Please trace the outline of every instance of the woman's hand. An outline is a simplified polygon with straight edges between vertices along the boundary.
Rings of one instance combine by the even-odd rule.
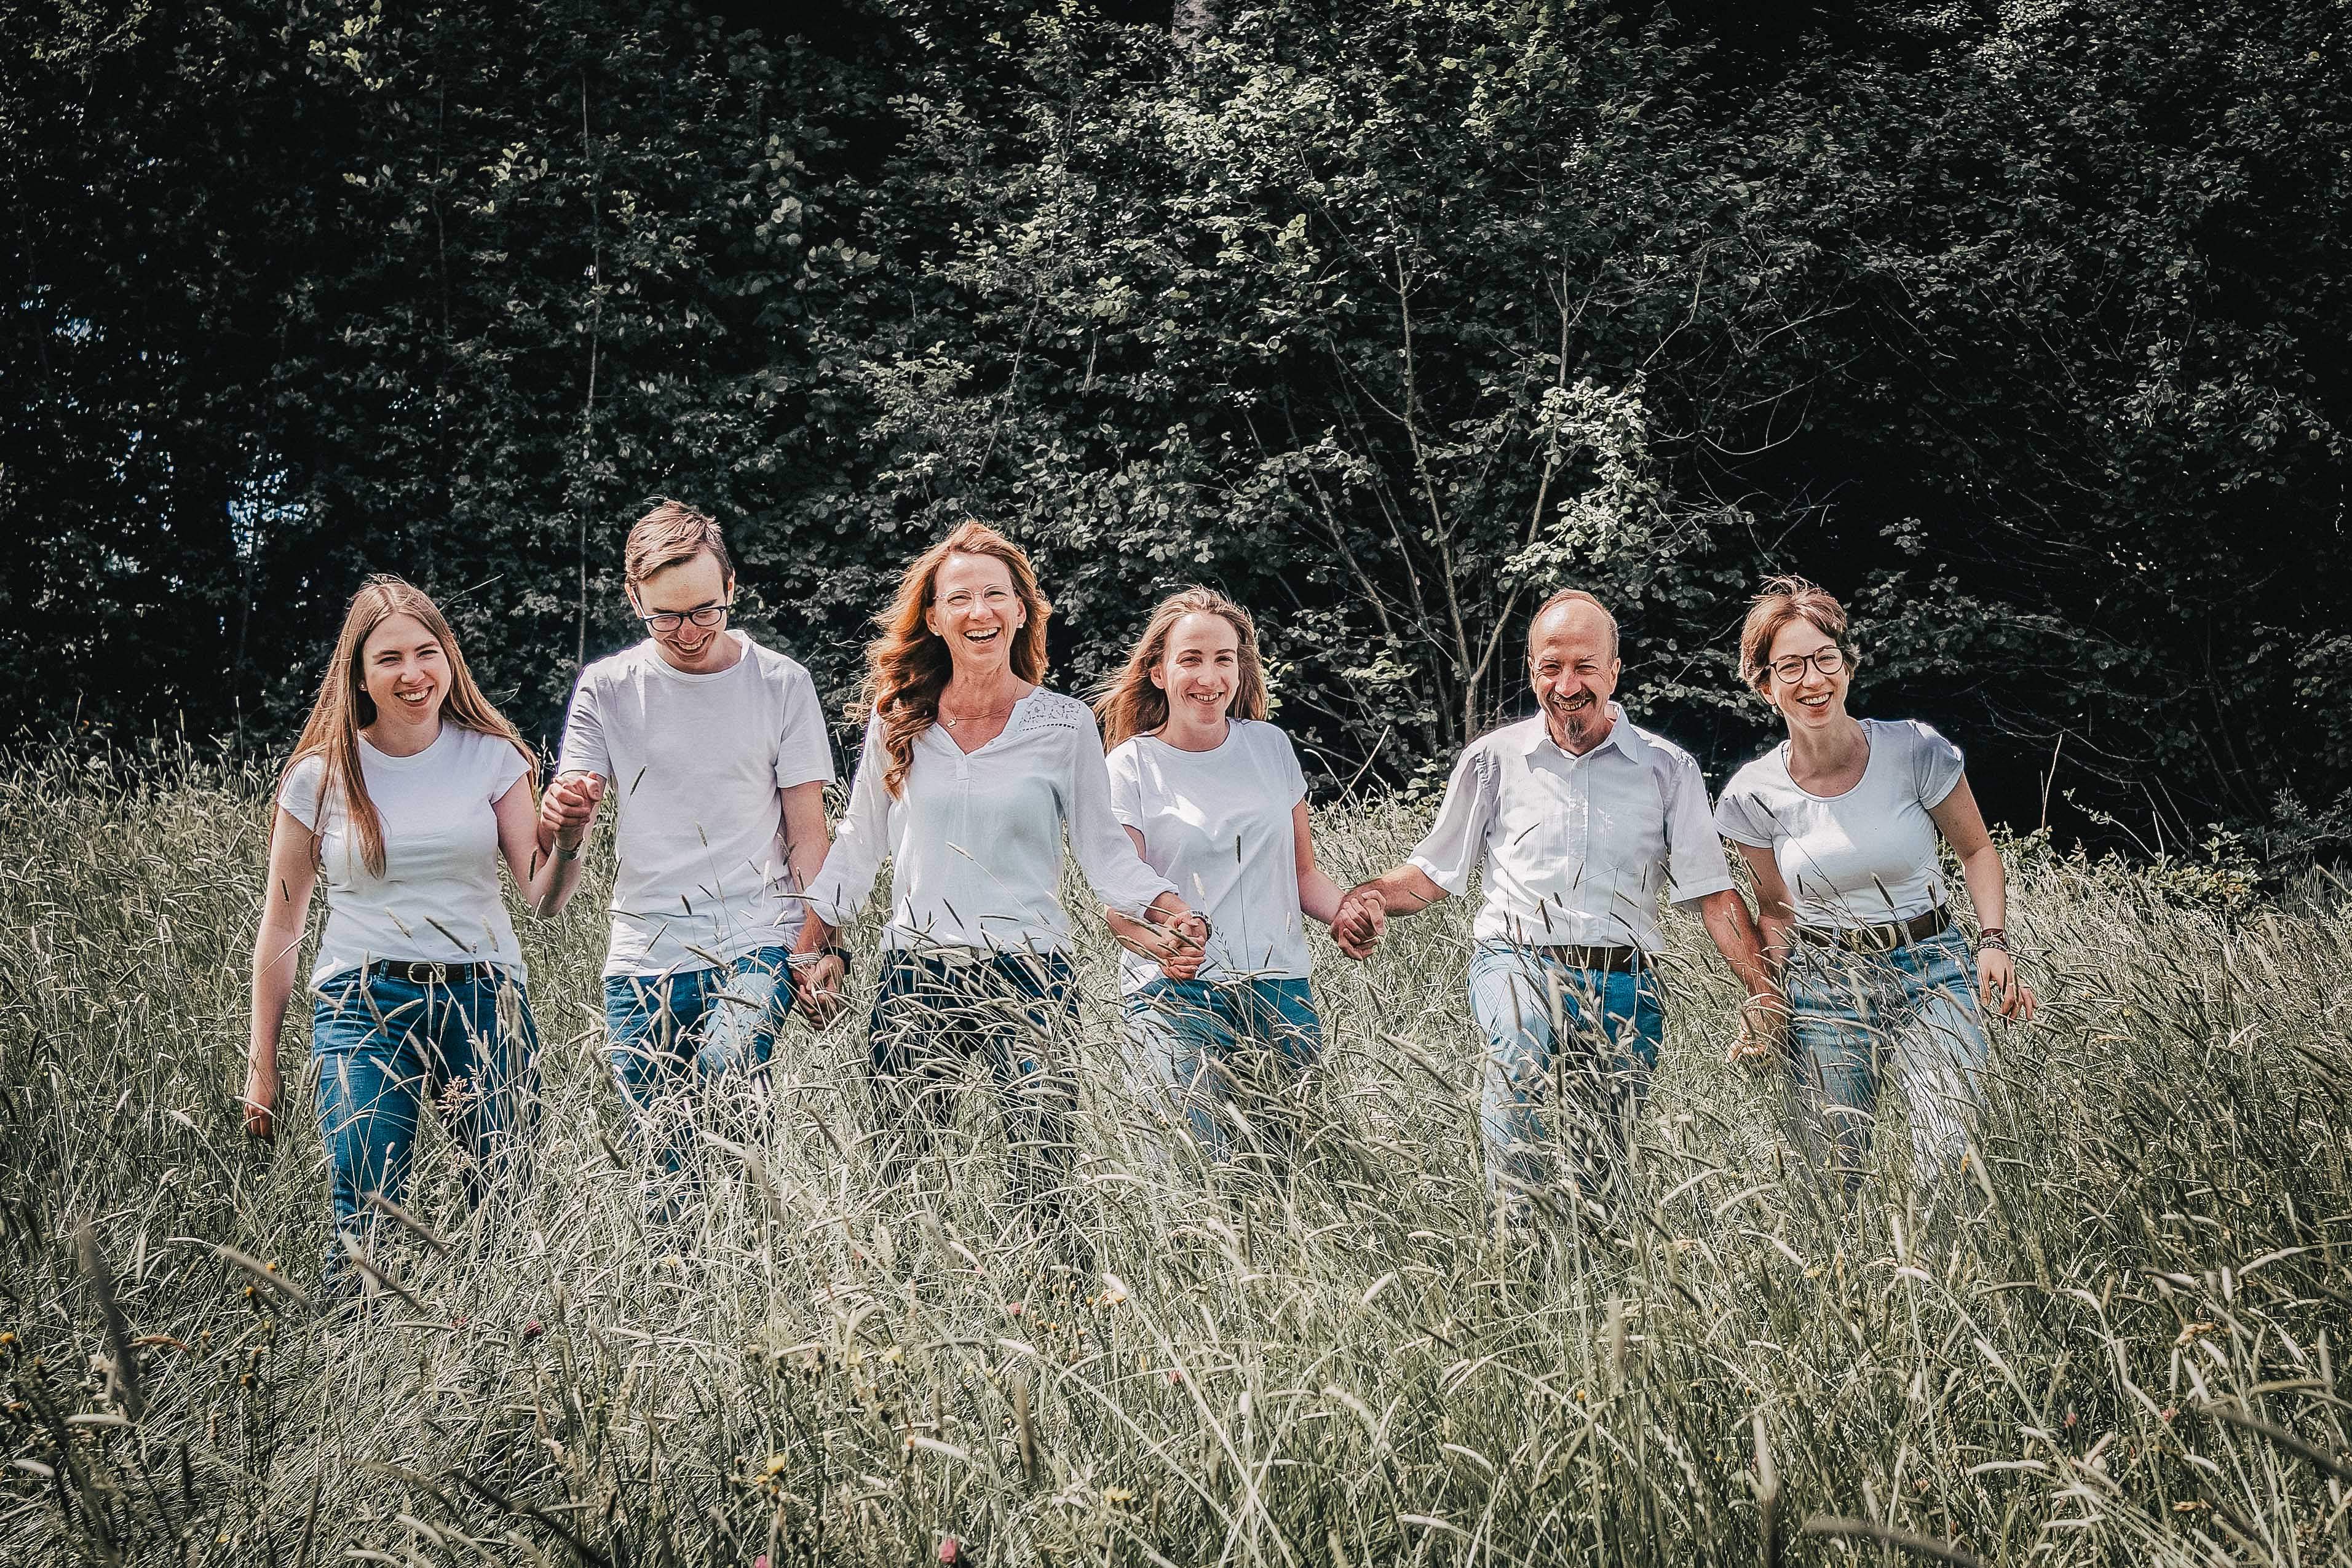
[[[280,1089],[276,1062],[249,1058],[247,1073],[242,1096],[243,1125],[247,1136],[257,1140],[269,1141],[274,1139],[275,1109]]]
[[[2009,1021],[2031,1022],[2038,1006],[2033,991],[2018,978],[2012,955],[2003,948],[1986,947],[1979,952],[1977,961],[1979,995],[1986,1009]]]
[[[558,776],[541,798],[539,824],[550,844],[568,853],[577,849],[589,829],[605,788],[601,775],[591,773],[575,773]]]

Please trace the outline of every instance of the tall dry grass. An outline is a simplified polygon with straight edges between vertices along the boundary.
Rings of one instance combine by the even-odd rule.
[[[860,1075],[862,1012],[822,1033],[789,1028],[761,1110],[736,1097],[710,1122],[699,1229],[683,1245],[643,1233],[637,1176],[599,1055],[597,886],[557,925],[526,928],[547,1078],[537,1184],[519,1213],[493,1225],[457,1212],[455,1152],[430,1138],[407,1207],[432,1240],[393,1228],[376,1260],[399,1287],[357,1314],[307,1310],[327,1206],[299,1020],[289,1030],[285,1134],[262,1147],[238,1132],[246,976],[268,818],[258,778],[192,764],[134,786],[52,764],[0,779],[0,1290],[6,1296],[0,1561],[336,1563],[935,1563],[949,1535],[964,1561],[1265,1564],[1895,1562],[2306,1563],[2352,1562],[2345,1349],[2352,1219],[2352,903],[2335,896],[2238,908],[2181,895],[2182,879],[2019,850],[2014,933],[2049,1004],[2042,1023],[1997,1032],[1992,1106],[1965,1182],[1922,1194],[1895,1135],[1853,1203],[1810,1165],[1772,1083],[1724,1068],[1729,984],[1677,921],[1668,1045],[1616,1221],[1559,1215],[1540,1248],[1493,1237],[1476,1160],[1476,1038],[1461,997],[1469,909],[1459,901],[1410,921],[1360,970],[1318,943],[1329,1051],[1290,1180],[1207,1173],[1124,1067],[1108,940],[1087,927],[1076,1214],[1096,1245],[1097,1273],[1056,1273],[1000,1205],[1003,1161],[981,1095],[922,1184],[879,1191]],[[1341,875],[1399,858],[1418,825],[1395,808],[1326,820],[1326,864]]]

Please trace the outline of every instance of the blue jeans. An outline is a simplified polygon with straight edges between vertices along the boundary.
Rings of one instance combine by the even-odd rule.
[[[1654,973],[1646,963],[1633,973],[1570,967],[1549,949],[1489,940],[1477,942],[1467,973],[1471,1012],[1490,1042],[1481,1105],[1490,1187],[1538,1193],[1553,1185],[1561,1163],[1587,1194],[1604,1188],[1622,1156],[1626,1122],[1645,1096],[1663,1037],[1664,1016]],[[1558,1102],[1562,1126],[1556,1149],[1539,1110],[1548,1100]]]
[[[1957,1168],[1967,1143],[1966,1120],[1980,1106],[1980,1079],[1990,1047],[1975,1001],[1975,968],[1968,945],[1956,931],[1887,952],[1858,953],[1799,940],[1793,946],[1783,980],[1791,1012],[1792,1089],[1852,1180],[1869,1145],[1879,1094],[1890,1071],[1908,1100],[1912,1138],[1918,1172],[1929,1179]]]
[[[1005,953],[960,963],[913,951],[887,951],[868,1026],[873,1083],[885,1140],[885,1183],[896,1186],[954,1113],[954,1086],[974,1057],[984,1062],[1001,1094],[1014,1203],[1045,1218],[1058,1217],[1063,1188],[1073,1161],[1072,1124],[1077,1089],[1062,1045],[1075,1019],[1071,964],[1059,953]]]
[[[727,964],[656,975],[614,975],[604,983],[609,1061],[636,1135],[652,1150],[663,1177],[676,1177],[691,1163],[695,1115],[722,1078],[755,1071],[770,1060],[777,1035],[796,994],[789,978],[788,948],[772,945],[741,956]]]
[[[316,990],[311,1047],[319,1073],[317,1103],[330,1169],[335,1226],[339,1232],[370,1229],[362,1214],[370,1194],[398,1204],[404,1196],[422,1109],[432,1103],[466,1154],[462,1179],[469,1205],[518,1196],[527,1184],[538,1089],[538,1041],[523,984],[503,974],[427,984],[355,969],[326,978]],[[340,1249],[331,1251],[331,1274],[341,1273]]]
[[[1258,1113],[1264,1126],[1234,1107],[1250,1058],[1270,1058],[1294,1079],[1304,1075],[1321,1055],[1322,1031],[1307,979],[1261,979],[1230,982],[1161,980],[1150,983],[1125,1003],[1129,1036],[1191,1126],[1196,1142],[1211,1158],[1222,1162],[1231,1156],[1234,1122],[1254,1142],[1274,1152],[1284,1144],[1280,1116]]]

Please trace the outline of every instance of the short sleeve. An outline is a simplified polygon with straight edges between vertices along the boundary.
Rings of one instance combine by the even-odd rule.
[[[590,678],[593,671],[584,671],[575,686],[562,740],[556,771],[558,774],[593,773],[611,781],[614,773],[596,700],[596,688]]]
[[[483,756],[479,765],[486,787],[485,800],[493,805],[504,797],[517,781],[530,772],[530,763],[519,746],[501,736],[483,734],[478,736]]]
[[[1724,838],[1751,848],[1769,849],[1778,841],[1765,804],[1754,792],[1748,781],[1748,771],[1744,769],[1727,785],[1715,806],[1714,820],[1716,831]]]
[[[1955,790],[1964,775],[1964,757],[1960,749],[1931,726],[1913,721],[1905,726],[1911,749],[1916,798],[1929,810],[1942,804]]]
[[[322,757],[313,754],[299,759],[289,767],[283,779],[277,798],[278,805],[314,834],[320,831],[320,794],[325,773],[325,763]]]
[[[1141,833],[1146,827],[1142,804],[1139,749],[1131,738],[1112,750],[1106,760],[1112,814],[1120,826]]]
[[[1459,896],[1466,889],[1470,875],[1484,858],[1487,835],[1496,809],[1496,793],[1491,767],[1481,746],[1474,745],[1465,751],[1452,773],[1436,820],[1407,860],[1450,895]]]
[[[780,789],[813,782],[831,783],[835,777],[830,735],[821,702],[807,670],[795,663],[785,663],[782,672],[783,710],[774,776]]]
[[[1269,726],[1276,747],[1279,750],[1282,773],[1289,805],[1294,805],[1307,799],[1307,786],[1294,742],[1286,731],[1277,727]]]
[[[1672,900],[1680,904],[1730,889],[1734,887],[1709,806],[1706,783],[1695,759],[1680,752],[1663,756],[1668,868]]]

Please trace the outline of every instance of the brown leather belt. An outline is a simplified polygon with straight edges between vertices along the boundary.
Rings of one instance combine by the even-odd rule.
[[[1889,952],[1939,935],[1953,924],[1948,909],[1939,907],[1904,921],[1835,930],[1796,926],[1794,935],[1815,945],[1833,947],[1854,952]]]
[[[495,965],[480,963],[454,963],[422,961],[394,961],[379,960],[367,965],[367,973],[400,979],[417,985],[453,985],[494,978],[498,971]]]
[[[1614,973],[1634,973],[1642,967],[1644,958],[1641,949],[1629,946],[1585,945],[1563,945],[1540,946],[1538,951],[1567,967]]]

